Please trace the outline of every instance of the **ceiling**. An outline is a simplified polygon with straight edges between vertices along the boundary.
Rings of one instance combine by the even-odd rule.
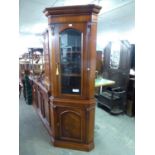
[[[43,13],[44,8],[53,6],[60,6],[73,5],[92,4],[96,4],[102,6],[102,9],[99,15],[99,28],[100,30],[105,29],[109,31],[109,30],[114,28],[115,29],[119,27],[119,29],[125,29],[126,25],[128,27],[134,27],[134,16],[135,12],[134,7],[134,0],[84,0],[80,1],[80,4],[79,3],[79,1],[75,0],[19,0],[19,22],[20,34],[37,34],[42,33],[47,26],[47,19]]]
[[[108,41],[114,39],[119,36],[122,39],[130,40],[134,40],[133,33],[135,22],[135,0],[80,0],[80,4],[78,0],[19,0],[19,23],[20,41],[19,45],[20,53],[22,53],[28,49],[26,48],[33,47],[42,47],[42,37],[41,35],[47,27],[47,17],[44,15],[43,10],[47,7],[74,5],[96,4],[102,6],[102,8],[99,14],[98,22],[97,35],[97,49],[99,50],[104,48]]]

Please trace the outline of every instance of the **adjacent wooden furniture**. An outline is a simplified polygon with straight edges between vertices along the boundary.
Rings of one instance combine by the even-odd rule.
[[[50,80],[51,75],[50,74],[50,62],[49,45],[49,32],[47,29],[43,34],[43,40],[44,38],[43,47],[44,51],[43,52],[44,60],[42,61],[43,63],[42,65],[44,66],[43,69],[39,75],[34,74],[32,81],[33,81],[33,104],[37,111],[40,117],[48,131],[51,136],[52,131],[51,122],[50,105],[49,98],[51,95]]]
[[[103,51],[96,51],[96,71],[98,75],[101,75],[103,71],[103,66],[104,62],[103,57]]]
[[[129,74],[131,63],[131,46],[128,41],[124,40],[119,40],[121,41],[116,41],[110,42],[107,45],[104,50],[104,67],[103,74],[102,76],[108,79],[116,81],[115,82],[115,84],[113,88],[109,88],[103,91],[98,97],[98,105],[102,105],[108,108],[109,109],[111,114],[120,114],[125,112],[125,108],[127,103],[126,96],[127,87],[129,79]]]
[[[25,70],[29,69],[30,61],[29,57],[29,53],[25,53],[21,56],[23,57],[20,57],[19,62],[19,73],[21,77],[23,73],[24,75]]]
[[[30,61],[29,70],[33,72],[31,73],[35,76],[41,74],[42,71],[44,67],[43,64],[44,64],[43,61],[43,48],[28,48],[29,56]]]
[[[45,59],[44,63],[44,80],[34,80],[33,91],[33,103],[49,132],[54,146],[88,151],[94,148],[94,128],[95,106],[96,102],[94,96],[95,75],[96,65],[96,41],[97,15],[102,7],[94,5],[80,5],[78,6],[73,6],[57,7],[45,8],[44,12],[48,19],[48,23],[49,27],[44,34],[44,55]]]
[[[131,63],[131,46],[129,42],[125,40],[122,40],[118,41],[112,41],[108,43],[104,50],[104,67],[102,76],[105,78],[113,80],[116,82],[116,86],[117,86],[121,87],[126,90],[128,83],[129,79],[129,75]]]
[[[127,115],[131,116],[135,116],[135,75],[130,75],[129,82],[127,89],[127,104],[126,111]]]
[[[50,119],[51,119],[50,115],[50,111],[49,98],[50,96],[48,91],[41,83],[34,79],[33,80],[33,104],[37,111],[44,124],[48,130],[49,134],[51,134],[51,128],[50,123],[51,123]]]

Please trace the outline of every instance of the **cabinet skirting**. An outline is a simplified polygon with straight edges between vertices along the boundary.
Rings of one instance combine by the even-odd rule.
[[[58,147],[67,148],[79,150],[84,151],[89,151],[93,149],[94,147],[94,142],[92,142],[88,144],[84,144],[69,142],[57,140],[54,140],[51,136],[51,140],[54,146]]]

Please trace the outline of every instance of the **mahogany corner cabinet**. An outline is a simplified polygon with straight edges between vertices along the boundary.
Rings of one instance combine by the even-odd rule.
[[[96,61],[96,43],[97,21],[97,17],[101,7],[93,4],[88,5],[70,6],[57,7],[53,7],[45,8],[43,12],[47,16],[48,20],[48,28],[44,35],[44,43],[45,71],[44,88],[43,88],[35,83],[35,99],[34,104],[39,103],[36,107],[41,107],[40,115],[43,119],[48,130],[50,134],[53,145],[59,147],[88,151],[92,150],[94,147],[94,130],[95,108],[96,102],[94,97],[94,93]],[[37,97],[37,92],[39,93],[39,97]]]

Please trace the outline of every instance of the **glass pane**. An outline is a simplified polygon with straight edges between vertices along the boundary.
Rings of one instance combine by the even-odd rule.
[[[78,31],[73,29],[67,29],[60,34],[60,60],[61,78],[61,91],[62,93],[73,94],[80,94],[81,92],[81,36],[82,36],[81,32]]]
[[[119,68],[120,60],[120,42],[118,41],[114,42],[112,42],[111,52],[110,57],[110,68],[113,69],[118,69]]]

